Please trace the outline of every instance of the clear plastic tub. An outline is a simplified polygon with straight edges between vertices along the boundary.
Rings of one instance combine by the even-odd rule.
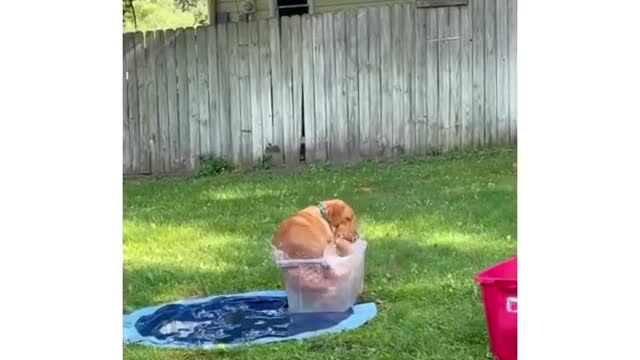
[[[359,238],[353,245],[353,251],[351,255],[343,257],[337,256],[335,247],[327,246],[323,258],[298,260],[286,258],[286,254],[278,250],[274,250],[274,259],[281,270],[288,297],[289,313],[336,312],[343,312],[352,307],[363,290],[364,280],[364,270],[367,242]]]

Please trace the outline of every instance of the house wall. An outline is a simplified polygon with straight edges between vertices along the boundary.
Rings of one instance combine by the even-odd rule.
[[[378,6],[396,4],[414,3],[416,1],[410,0],[341,0],[316,0],[314,11],[317,12],[325,12],[338,10],[351,8],[364,7]]]
[[[312,0],[314,13],[326,12],[351,8],[376,6],[396,4],[413,3],[415,0],[328,0]],[[226,12],[230,13],[231,21],[238,21],[241,7],[243,0],[217,0],[217,13]],[[254,0],[256,4],[256,12],[253,16],[253,19],[259,19],[270,18],[272,14],[272,0]]]
[[[238,21],[239,15],[241,8],[242,4],[242,0],[217,0],[217,13],[228,12],[230,13],[231,21]],[[253,14],[254,19],[262,19],[271,17],[271,0],[254,0],[256,4],[256,12],[257,13]]]

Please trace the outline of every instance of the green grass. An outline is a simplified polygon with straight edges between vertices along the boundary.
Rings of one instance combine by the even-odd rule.
[[[516,177],[512,168],[515,150],[503,149],[408,160],[389,164],[368,162],[353,168],[308,167],[301,171],[261,171],[245,174],[228,174],[212,178],[127,181],[124,187],[124,302],[126,312],[149,305],[195,296],[281,288],[279,273],[271,260],[267,244],[280,221],[299,209],[323,199],[339,197],[352,204],[360,218],[360,232],[369,242],[365,282],[365,298],[379,302],[379,314],[372,322],[354,331],[316,338],[299,343],[293,342],[256,346],[239,350],[195,351],[162,350],[139,346],[125,346],[125,359],[428,359],[457,360],[490,358],[483,311],[478,289],[473,280],[474,273],[516,254]]]

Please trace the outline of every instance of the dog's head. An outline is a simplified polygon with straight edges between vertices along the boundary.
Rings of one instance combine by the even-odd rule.
[[[335,229],[335,234],[337,238],[342,238],[351,242],[355,242],[358,237],[356,222],[356,216],[352,208],[345,202],[339,199],[336,199],[323,202],[327,210],[327,215],[331,224]]]

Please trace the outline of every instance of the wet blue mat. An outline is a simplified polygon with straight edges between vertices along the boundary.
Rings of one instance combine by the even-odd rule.
[[[377,315],[377,309],[374,303],[357,304],[350,311],[339,313],[289,314],[285,291],[263,291],[184,300],[172,303],[140,309],[124,316],[124,343],[175,348],[202,348],[231,347],[291,340],[300,340],[314,336],[350,330],[363,325]]]

